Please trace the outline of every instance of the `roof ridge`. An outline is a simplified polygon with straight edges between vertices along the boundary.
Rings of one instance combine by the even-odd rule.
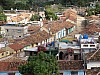
[[[86,60],[88,60],[92,58],[100,49],[99,47],[97,51],[93,53],[93,55],[89,56],[91,57]]]

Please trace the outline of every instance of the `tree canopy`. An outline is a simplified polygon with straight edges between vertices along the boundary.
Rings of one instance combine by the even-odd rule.
[[[23,74],[24,75],[59,75],[58,69],[58,65],[57,60],[53,55],[49,55],[43,52],[40,52],[36,55],[38,56],[30,56],[28,59],[28,60],[27,64],[19,66],[19,72]]]
[[[0,16],[0,21],[6,21],[7,17],[5,14],[1,13]]]
[[[89,8],[87,11],[88,14],[86,15],[88,16],[100,14],[100,3],[97,3],[95,7],[96,8]]]
[[[45,15],[46,19],[50,20],[51,17],[53,20],[57,20],[58,18],[56,14],[54,13],[58,11],[58,8],[53,7],[55,8],[48,6],[47,6],[45,11]]]

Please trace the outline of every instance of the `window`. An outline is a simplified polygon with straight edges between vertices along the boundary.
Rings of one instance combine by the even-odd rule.
[[[78,75],[78,72],[74,71],[73,72],[72,70],[71,75]]]
[[[88,45],[83,45],[84,47],[88,47]]]
[[[95,45],[90,45],[90,47],[95,47]]]

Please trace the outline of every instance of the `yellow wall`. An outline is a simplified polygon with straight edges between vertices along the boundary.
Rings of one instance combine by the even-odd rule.
[[[5,52],[0,53],[0,58],[6,57],[10,55],[10,52],[9,51],[5,51]]]

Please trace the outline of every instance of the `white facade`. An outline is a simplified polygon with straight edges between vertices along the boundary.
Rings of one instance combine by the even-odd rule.
[[[0,43],[0,50],[1,48],[7,46],[3,43]]]
[[[91,69],[93,67],[100,67],[100,62],[90,62],[88,63],[87,64],[87,69]]]
[[[90,38],[86,39],[82,39],[80,40],[81,48],[84,49],[84,48],[91,49],[96,49],[97,48],[97,44],[94,40],[93,38]]]
[[[81,48],[90,48],[88,49],[92,48],[96,49],[97,48],[97,44],[81,44]]]

